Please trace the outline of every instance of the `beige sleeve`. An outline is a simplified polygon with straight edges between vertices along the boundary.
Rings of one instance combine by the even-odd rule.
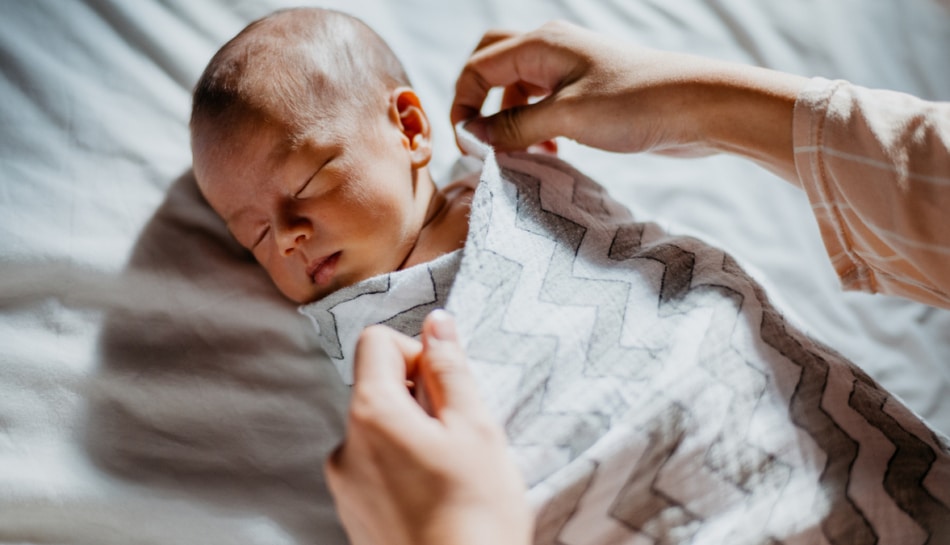
[[[898,92],[865,89],[845,82],[814,78],[799,96],[795,106],[793,132],[796,169],[817,219],[828,254],[845,288],[894,294],[950,309],[950,103],[929,102]]]

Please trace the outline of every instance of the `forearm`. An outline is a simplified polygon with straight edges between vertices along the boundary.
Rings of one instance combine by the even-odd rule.
[[[796,98],[807,83],[808,78],[751,66],[712,62],[695,83],[688,84],[695,99],[689,113],[692,117],[692,130],[696,131],[691,137],[710,150],[738,155],[754,161],[797,186],[801,186],[795,167],[793,144],[793,115]]]
[[[555,21],[531,33],[487,36],[461,72],[452,109],[452,122],[470,120],[467,129],[499,150],[518,150],[559,135],[593,147],[615,152],[651,152],[692,155],[713,151],[734,153],[753,159],[791,181],[796,181],[791,139],[793,110],[797,95],[808,79],[759,68],[680,53],[659,51],[612,39],[572,25]],[[506,87],[505,110],[485,118],[479,116],[489,89],[497,86]],[[535,104],[528,100],[528,94],[546,97]]]

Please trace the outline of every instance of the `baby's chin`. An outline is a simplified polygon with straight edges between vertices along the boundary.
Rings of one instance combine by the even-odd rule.
[[[304,293],[299,292],[293,293],[281,292],[285,297],[291,301],[299,305],[304,305],[316,302],[328,296],[337,291],[357,282],[337,285],[336,282],[331,282],[331,284],[321,288],[308,290]]]
[[[335,277],[325,284],[320,286],[314,284],[310,284],[306,286],[299,286],[292,290],[278,288],[285,297],[291,301],[299,305],[304,305],[316,302],[330,295],[335,292],[377,275],[376,273],[364,275],[342,275]]]
[[[320,300],[346,286],[342,285],[337,285],[335,281],[323,286],[316,286],[312,284],[297,284],[289,286],[284,286],[272,279],[274,285],[284,298],[299,305],[306,305]]]
[[[322,283],[312,282],[305,285],[298,284],[284,288],[275,282],[279,291],[288,299],[300,305],[306,305],[320,300],[335,292],[371,278],[393,272],[400,269],[399,264],[393,264],[400,260],[394,257],[392,263],[386,264],[380,258],[371,268],[360,270],[346,270],[345,263],[342,268],[338,262],[334,264],[335,271],[331,278]]]

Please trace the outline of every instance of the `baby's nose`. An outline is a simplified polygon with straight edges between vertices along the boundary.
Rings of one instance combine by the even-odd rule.
[[[280,245],[280,250],[285,257],[293,254],[298,247],[309,239],[311,230],[309,222],[305,221],[298,221],[293,223],[285,225],[279,230],[277,238]]]
[[[304,242],[307,238],[305,234],[300,234],[293,240],[293,244],[287,246],[284,250],[284,255],[288,256],[292,255],[295,250],[297,246]]]
[[[292,255],[298,246],[307,240],[307,235],[300,233],[291,239],[287,239],[291,242],[287,244],[286,243],[283,252],[286,257]]]

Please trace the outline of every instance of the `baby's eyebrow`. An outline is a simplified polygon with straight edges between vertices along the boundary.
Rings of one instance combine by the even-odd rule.
[[[287,158],[294,151],[294,147],[292,144],[284,143],[279,145],[275,145],[267,154],[264,160],[264,162],[268,170],[272,170],[276,166],[284,162]]]
[[[234,232],[233,226],[240,221],[240,218],[247,215],[248,211],[247,207],[244,207],[226,217],[221,218],[224,220],[226,226],[230,232]]]
[[[233,213],[228,218],[223,218],[225,222],[225,225],[230,234],[236,239],[241,240],[236,231],[240,228],[241,219],[250,213],[249,207],[244,207]]]
[[[248,249],[252,249],[263,240],[266,235],[268,228],[269,227],[265,225],[260,231],[253,234],[253,240],[247,241],[237,234],[230,224],[226,225],[229,235],[242,246]]]

